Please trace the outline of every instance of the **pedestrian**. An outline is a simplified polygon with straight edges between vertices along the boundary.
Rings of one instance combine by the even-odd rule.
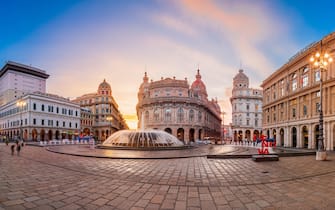
[[[15,148],[15,144],[11,145],[11,154],[14,155]]]
[[[19,157],[21,148],[20,144],[17,144],[16,151],[17,149],[17,154]]]

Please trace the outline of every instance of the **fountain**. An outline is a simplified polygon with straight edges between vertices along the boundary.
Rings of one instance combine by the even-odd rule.
[[[124,130],[118,131],[114,133],[108,138],[104,141],[102,145],[98,146],[99,148],[108,149],[136,149],[140,150],[171,149],[178,149],[187,148],[190,146],[185,146],[183,142],[178,139],[174,136],[164,131],[160,130],[144,130],[144,120],[142,114],[141,119],[141,130]]]

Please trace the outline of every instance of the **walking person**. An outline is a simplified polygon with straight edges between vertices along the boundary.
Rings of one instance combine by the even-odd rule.
[[[17,152],[18,157],[20,155],[21,145],[19,144],[18,143],[16,148]]]
[[[11,155],[14,155],[15,148],[15,144],[11,145]]]

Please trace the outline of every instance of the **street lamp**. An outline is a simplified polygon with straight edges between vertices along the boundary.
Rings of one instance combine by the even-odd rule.
[[[24,101],[19,101],[15,104],[19,107],[20,115],[20,140],[23,140],[23,135],[22,128],[23,124],[22,119],[22,114],[23,108],[26,104],[26,102]]]
[[[320,99],[319,120],[319,129],[318,146],[316,154],[316,160],[326,160],[327,156],[324,146],[323,127],[323,122],[322,97],[322,72],[328,70],[326,69],[328,65],[331,61],[332,63],[333,59],[327,52],[323,52],[322,49],[322,40],[321,43],[320,52],[316,52],[310,59],[310,61],[315,67],[319,69],[320,79]]]

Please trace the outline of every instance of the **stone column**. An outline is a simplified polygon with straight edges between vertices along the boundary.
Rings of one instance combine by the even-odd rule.
[[[329,134],[330,140],[330,146],[332,147],[329,149],[333,151],[334,149],[334,145],[335,147],[334,142],[334,138],[335,138],[334,134],[335,130],[334,131],[335,127],[333,123],[328,123],[330,124],[329,126],[329,130],[330,136]]]
[[[313,139],[314,133],[314,132],[312,124],[309,124],[308,127],[308,149],[314,149]]]
[[[172,133],[172,135],[176,137],[177,139],[177,128],[171,127]]]
[[[325,149],[328,150],[332,150],[332,145],[331,147],[332,142],[331,135],[331,124],[329,122],[325,122],[325,130],[326,132],[324,133],[325,137],[324,135],[325,139],[324,137],[325,142],[324,143],[326,147]]]
[[[288,126],[284,128],[284,133],[285,131],[284,138],[284,146],[286,147],[290,147],[291,145],[291,137],[289,131],[290,127],[289,129],[289,126]]]
[[[301,145],[303,145],[302,142],[302,137],[301,133],[302,135],[301,126],[299,125],[296,126],[297,134],[297,138],[296,136],[297,140],[297,146],[295,147],[300,148],[304,147]]]
[[[190,128],[186,128],[185,130],[184,128],[184,141],[187,145],[190,141],[189,135],[190,129]]]

